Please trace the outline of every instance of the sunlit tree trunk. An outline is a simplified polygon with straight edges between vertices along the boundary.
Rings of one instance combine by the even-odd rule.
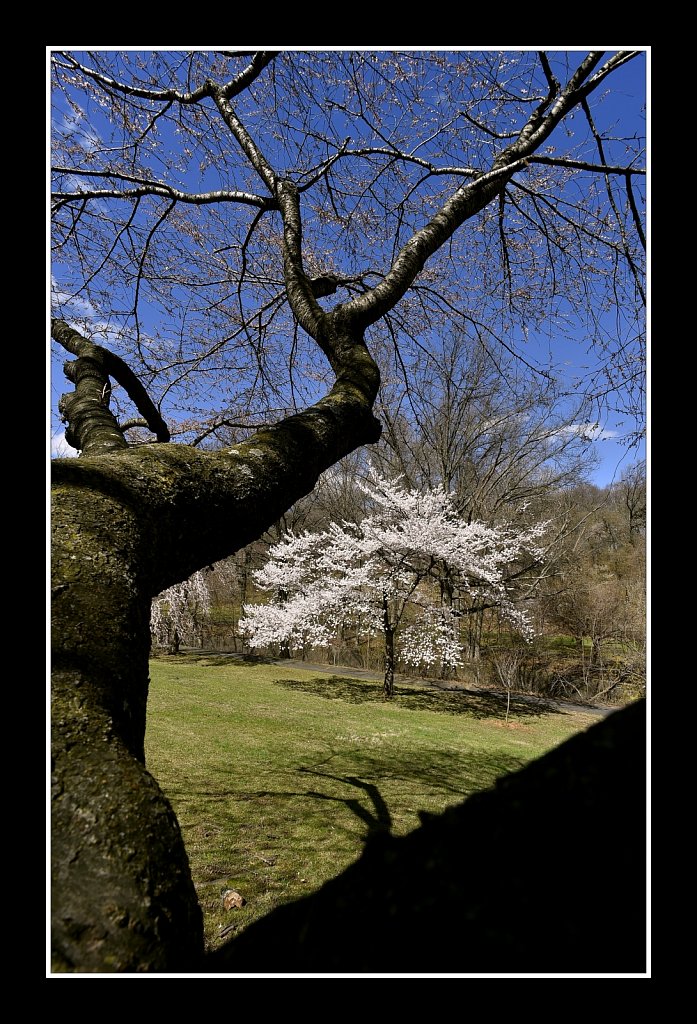
[[[385,699],[392,699],[394,695],[394,666],[395,662],[394,647],[394,638],[395,628],[390,618],[389,609],[389,604],[387,595],[383,592],[383,627],[385,646],[385,665],[383,689]]]

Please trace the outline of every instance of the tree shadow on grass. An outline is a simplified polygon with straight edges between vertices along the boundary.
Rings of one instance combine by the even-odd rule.
[[[228,663],[250,665],[270,665],[275,663],[274,659],[265,656],[230,652],[224,652],[192,650],[188,651],[184,650],[176,654],[156,653],[151,654],[151,658],[165,663],[195,665],[202,667],[220,667],[222,663]]]
[[[396,685],[392,704],[408,710],[437,712],[441,714],[464,715],[478,719],[506,717],[506,697],[499,694],[462,689],[454,690],[443,690],[431,688],[401,688]],[[361,681],[339,676],[301,680],[287,678],[274,680],[275,684],[291,690],[305,692],[331,700],[341,700],[351,704],[374,703],[385,703],[381,686],[373,684],[369,685]],[[554,704],[541,700],[531,701],[512,695],[509,714],[517,717],[538,718],[546,714],[560,714],[559,709]]]
[[[347,753],[328,752],[321,760],[313,763],[269,771],[266,776],[271,785],[284,775],[290,781],[298,776],[324,778],[328,785],[333,782],[364,790],[376,809],[377,818],[387,820],[378,807],[385,808],[385,801],[377,794],[376,783],[389,780],[411,788],[415,786],[460,797],[492,785],[497,778],[521,768],[529,759],[523,756],[517,756],[498,750],[491,752],[480,750],[465,752],[428,749],[418,755],[412,750],[407,757],[397,748],[382,747],[375,751],[353,748]],[[323,795],[303,789],[276,790],[271,788],[248,789],[235,784],[238,775],[225,766],[210,769],[209,778],[211,785],[203,788],[197,783],[182,779],[176,784],[168,786],[168,795],[180,799],[207,799],[213,802],[266,800],[270,797],[301,799]]]
[[[320,759],[267,773],[267,786],[251,789],[236,784],[237,775],[226,766],[211,769],[208,786],[204,789],[183,779],[167,789],[170,798],[197,811],[186,815],[188,826],[224,825],[233,805],[248,807],[240,816],[246,832],[255,827],[255,822],[263,822],[264,830],[276,821],[272,831],[292,836],[294,832],[293,822],[301,823],[302,831],[315,828],[320,832],[333,820],[332,804],[343,806],[366,826],[364,839],[391,832],[394,822],[389,802],[398,790],[402,804],[406,801],[421,821],[433,816],[422,808],[424,800],[457,801],[494,785],[498,779],[522,768],[528,759],[498,750],[491,752],[480,750],[471,753],[432,749],[406,756],[401,749],[387,746],[376,750],[353,748],[349,753],[329,751]],[[197,807],[203,798],[206,807]]]
[[[646,971],[646,804],[645,775],[646,758],[645,703],[615,713],[499,782],[492,788],[431,817],[409,834],[395,838],[383,835],[367,845],[361,857],[319,890],[275,909],[206,957],[201,971],[238,974],[259,971],[305,974],[340,973],[537,974],[632,974]],[[596,862],[599,850],[611,850],[614,864],[623,865],[620,883],[574,892],[564,867]]]
[[[366,826],[365,841],[376,834],[389,834],[392,827],[392,818],[387,804],[377,785],[355,775],[335,775],[325,772],[320,772],[310,768],[300,767],[297,772],[309,774],[328,781],[349,786],[364,793],[371,807],[364,806],[359,795],[355,797],[332,794],[313,789],[300,793],[282,794],[286,797],[290,796],[318,801],[341,803]],[[280,795],[270,792],[262,792],[257,795],[263,797]]]

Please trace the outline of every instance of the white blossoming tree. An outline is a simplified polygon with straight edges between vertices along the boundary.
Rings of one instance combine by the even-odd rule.
[[[177,654],[181,642],[192,644],[200,641],[202,620],[209,615],[210,607],[210,595],[203,573],[197,570],[192,576],[178,584],[168,588],[153,599],[151,606],[151,634],[153,645]]]
[[[461,664],[462,651],[458,613],[441,601],[441,582],[447,577],[450,586],[491,607],[498,607],[519,632],[533,635],[526,615],[513,603],[510,580],[543,556],[539,542],[547,524],[523,528],[510,524],[493,527],[477,521],[465,523],[458,517],[449,494],[440,487],[422,491],[404,489],[400,484],[372,473],[371,482],[360,485],[369,498],[372,509],[359,525],[333,522],[324,532],[289,534],[270,549],[268,563],[254,575],[257,585],[271,596],[267,603],[245,605],[240,627],[254,648],[277,643],[329,647],[342,627],[350,624],[366,635],[383,635],[385,654],[384,697],[393,697],[395,654],[410,665],[425,667],[438,663],[452,667]]]

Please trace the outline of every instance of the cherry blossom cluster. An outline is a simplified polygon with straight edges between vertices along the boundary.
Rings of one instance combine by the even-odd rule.
[[[543,555],[539,543],[546,527],[545,522],[523,528],[511,523],[493,526],[478,521],[464,522],[457,514],[451,495],[441,487],[421,491],[408,488],[372,472],[368,481],[359,483],[369,501],[370,510],[359,526],[347,522],[331,523],[324,532],[290,533],[270,549],[267,564],[253,576],[258,587],[270,595],[266,603],[245,605],[240,628],[254,648],[283,643],[297,649],[305,646],[330,647],[342,627],[350,626],[365,636],[399,628],[399,656],[409,664],[428,666],[437,662],[454,667],[461,663],[460,619],[442,600],[439,582],[447,578],[450,586],[481,603],[499,608],[516,630],[530,637],[533,633],[525,613],[514,606],[508,581],[512,567],[524,559],[530,564]]]
[[[155,647],[167,647],[171,644],[174,634],[184,643],[195,643],[199,638],[198,632],[202,618],[206,617],[210,610],[210,595],[203,572],[198,571],[186,580],[167,589],[154,598],[151,605],[151,636]]]

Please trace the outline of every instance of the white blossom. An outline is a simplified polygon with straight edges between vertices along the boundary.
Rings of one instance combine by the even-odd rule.
[[[193,644],[201,640],[200,627],[203,619],[210,614],[210,595],[203,574],[198,570],[188,579],[167,589],[154,598],[151,604],[151,635],[154,646],[164,648],[177,647],[180,642]]]
[[[525,614],[512,603],[506,573],[523,556],[530,562],[542,556],[538,542],[546,527],[545,522],[526,529],[510,524],[491,526],[478,521],[466,523],[458,516],[451,495],[440,486],[424,491],[405,489],[398,480],[390,481],[372,472],[369,482],[358,484],[370,500],[371,510],[358,526],[346,522],[332,523],[321,533],[288,534],[270,549],[267,564],[253,575],[258,587],[269,594],[268,603],[244,605],[240,628],[254,648],[283,642],[298,649],[305,645],[330,648],[342,626],[353,625],[364,635],[378,635],[385,629],[385,614],[389,628],[397,631],[399,657],[411,665],[427,667],[438,663],[455,668],[461,663],[460,619],[441,600],[440,583],[446,576],[457,590],[480,603],[498,607],[516,629],[531,638],[532,630]]]

